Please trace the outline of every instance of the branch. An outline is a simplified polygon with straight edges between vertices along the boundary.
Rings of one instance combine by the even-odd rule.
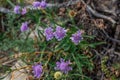
[[[75,1],[70,0],[70,1],[62,3],[62,4],[57,3],[55,4],[48,3],[47,6],[49,8],[56,7],[60,8],[59,7],[67,6],[65,7],[72,5],[73,5],[79,2],[81,0],[73,0]],[[0,12],[3,13],[9,13],[14,12],[6,8],[0,7]],[[31,10],[37,10],[39,8],[35,8],[31,5],[29,5],[27,6],[24,7]]]
[[[102,30],[106,37],[107,38],[114,42],[118,42],[116,43],[120,44],[120,40],[115,39],[109,36],[105,31],[106,30]]]
[[[91,12],[94,16],[102,18],[107,20],[114,24],[116,23],[116,21],[112,19],[112,18],[99,13],[98,12],[93,10],[90,6],[85,3],[84,0],[81,0],[81,2],[85,5],[86,5],[87,10]]]

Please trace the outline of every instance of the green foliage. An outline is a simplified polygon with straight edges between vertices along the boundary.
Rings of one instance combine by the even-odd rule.
[[[104,42],[100,42],[90,43],[86,40],[90,39],[90,40],[94,39],[94,36],[83,35],[83,40],[77,45],[71,42],[70,38],[72,34],[76,32],[76,31],[81,28],[77,28],[76,23],[75,25],[73,20],[72,22],[73,22],[72,27],[68,28],[69,30],[66,37],[62,40],[60,41],[56,41],[58,40],[54,39],[50,41],[46,41],[46,40],[43,34],[43,30],[40,30],[36,28],[40,28],[44,29],[47,27],[52,25],[53,28],[55,28],[57,24],[58,25],[63,26],[61,27],[67,28],[65,25],[64,21],[61,20],[61,24],[60,22],[59,24],[60,20],[57,20],[56,17],[58,17],[55,12],[54,13],[52,9],[47,9],[45,10],[29,10],[27,14],[23,16],[18,15],[14,14],[8,14],[6,15],[6,19],[3,24],[6,28],[6,30],[4,33],[0,33],[0,42],[1,40],[0,46],[0,50],[7,51],[9,51],[14,54],[16,52],[20,52],[25,53],[27,54],[23,54],[20,58],[27,63],[27,64],[32,65],[36,62],[42,63],[44,67],[44,75],[45,73],[44,79],[47,80],[53,80],[54,77],[53,76],[55,72],[54,68],[55,66],[55,62],[59,60],[60,58],[64,58],[65,60],[69,60],[73,63],[71,65],[73,68],[73,70],[69,72],[70,73],[63,76],[62,75],[62,79],[67,79],[74,80],[72,79],[79,80],[77,79],[86,80],[91,80],[87,74],[84,72],[87,71],[92,71],[92,70],[94,66],[92,60],[89,56],[84,54],[85,50],[90,51],[89,48],[94,48],[98,45],[104,44]],[[29,30],[25,32],[20,32],[20,27],[22,22],[24,22],[27,21],[29,22]],[[29,37],[30,35],[35,29],[36,33],[39,35],[36,35],[32,38]],[[43,18],[47,20],[47,22],[44,22]],[[71,18],[67,18],[70,19],[71,21]],[[37,51],[36,49],[37,47]],[[37,29],[37,32],[36,30]]]

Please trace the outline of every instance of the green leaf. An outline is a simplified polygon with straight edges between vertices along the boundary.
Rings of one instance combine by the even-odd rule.
[[[83,35],[84,38],[94,39],[96,37],[94,36],[90,36],[92,35],[88,36],[90,35]]]
[[[89,47],[94,48],[99,45],[106,44],[106,42],[97,42],[95,43],[89,44]]]

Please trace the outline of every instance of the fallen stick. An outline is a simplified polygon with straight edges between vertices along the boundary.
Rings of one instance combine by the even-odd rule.
[[[116,23],[116,21],[110,17],[104,15],[99,13],[91,8],[91,7],[84,2],[84,0],[81,0],[81,2],[85,5],[87,10],[91,12],[94,16],[102,18],[107,20],[114,24]]]

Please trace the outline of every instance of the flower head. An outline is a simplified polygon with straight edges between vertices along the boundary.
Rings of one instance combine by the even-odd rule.
[[[41,3],[42,2],[36,1],[34,3],[33,1],[33,5],[32,3],[33,7],[37,8],[40,7]]]
[[[76,12],[73,10],[72,9],[69,13],[70,18],[71,17],[75,17],[77,13],[78,12]]]
[[[59,71],[57,71],[56,73],[55,71],[54,78],[56,79],[60,79],[62,75],[63,74]]]
[[[59,70],[64,73],[68,73],[68,71],[72,70],[72,67],[68,66],[71,64],[69,59],[69,61],[64,61],[64,59],[60,59],[60,63],[59,61],[55,63],[57,64],[56,65],[55,70]]]
[[[81,40],[83,39],[81,34],[82,34],[80,30],[75,33],[71,35],[73,36],[69,38],[73,41],[71,42],[74,42],[75,45],[78,45]]]
[[[43,72],[42,65],[41,64],[37,64],[32,66],[34,77],[39,78],[40,78]]]
[[[58,27],[57,25],[56,30],[54,33],[55,38],[59,41],[63,39],[65,37],[67,30],[66,30],[63,28],[59,26]]]
[[[14,7],[14,13],[16,14],[20,14],[20,11],[21,7],[17,5],[17,6]]]
[[[54,33],[52,28],[50,27],[49,27],[45,29],[44,32],[45,36],[47,40],[48,41],[52,39],[53,39],[54,35],[53,33]]]
[[[23,32],[27,30],[28,30],[28,22],[24,22],[23,24],[22,22],[21,31],[22,32]]]
[[[27,13],[27,9],[25,8],[23,8],[21,14],[23,15]]]
[[[43,9],[47,7],[47,4],[45,0],[42,0],[40,5],[40,9],[41,8]]]

